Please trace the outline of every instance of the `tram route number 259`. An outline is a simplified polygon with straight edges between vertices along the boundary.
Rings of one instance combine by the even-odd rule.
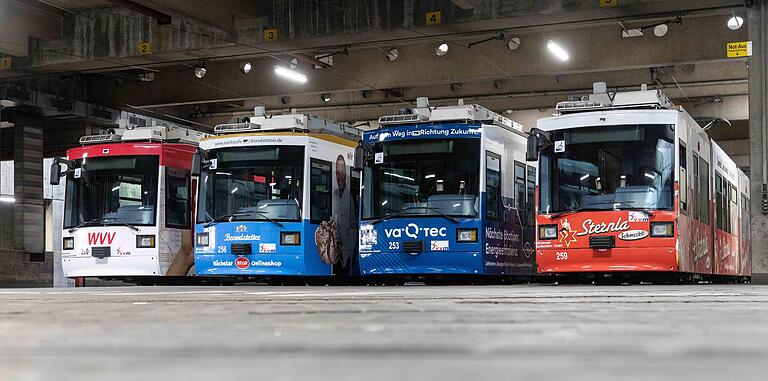
[[[568,259],[568,253],[563,251],[561,252],[556,252],[555,255],[555,260],[560,261],[564,261]]]

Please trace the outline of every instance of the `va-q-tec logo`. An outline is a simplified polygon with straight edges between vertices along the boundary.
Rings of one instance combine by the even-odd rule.
[[[414,223],[410,223],[403,228],[385,228],[384,232],[387,238],[402,238],[403,236],[415,239],[419,238],[419,233],[426,237],[447,237],[447,227],[420,227]]]

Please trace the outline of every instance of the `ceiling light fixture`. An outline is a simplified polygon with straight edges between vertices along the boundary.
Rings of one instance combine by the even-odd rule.
[[[509,50],[515,50],[519,48],[520,44],[520,38],[516,37],[513,37],[509,38],[505,38],[506,40],[506,45]]]
[[[306,83],[308,79],[306,75],[302,73],[298,72],[282,66],[276,65],[274,68],[275,73],[279,76],[288,79],[301,83]]]
[[[252,64],[249,62],[244,62],[240,64],[240,70],[242,74],[247,74],[251,71],[252,67]]]
[[[393,48],[389,50],[388,50],[386,54],[386,58],[390,61],[394,61],[398,59],[399,57],[399,51],[397,48]]]
[[[667,24],[661,24],[656,26],[655,25],[653,32],[656,37],[661,37],[667,34],[668,30],[668,28]]]
[[[562,61],[568,61],[570,57],[566,50],[560,46],[560,45],[555,42],[551,40],[549,40],[547,44],[548,49],[554,56]]]
[[[194,75],[199,79],[201,79],[206,75],[207,71],[205,67],[205,62],[201,61],[199,64],[194,67]]]
[[[449,47],[447,43],[441,43],[435,47],[435,54],[438,56],[442,56],[446,55],[449,49]]]
[[[743,18],[734,15],[734,16],[730,18],[727,22],[727,27],[732,30],[737,30],[739,29],[743,26],[744,22]]]
[[[331,100],[331,96],[330,93],[322,93],[321,92],[320,97],[322,101],[327,103],[328,102]]]

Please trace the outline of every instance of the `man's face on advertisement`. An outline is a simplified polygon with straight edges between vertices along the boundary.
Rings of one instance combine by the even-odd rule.
[[[346,165],[343,157],[339,156],[336,163],[336,177],[339,193],[343,193],[345,189],[346,185],[346,176],[347,178],[346,169]]]

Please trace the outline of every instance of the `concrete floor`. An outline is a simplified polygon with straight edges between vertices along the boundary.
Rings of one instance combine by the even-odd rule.
[[[616,379],[765,379],[768,363],[768,286],[484,286],[462,287],[148,287],[0,290],[0,380],[139,380],[152,379],[183,380],[203,379],[214,380],[258,379],[265,380],[307,380],[324,379],[360,381],[418,379],[450,380],[539,379],[589,380]]]

